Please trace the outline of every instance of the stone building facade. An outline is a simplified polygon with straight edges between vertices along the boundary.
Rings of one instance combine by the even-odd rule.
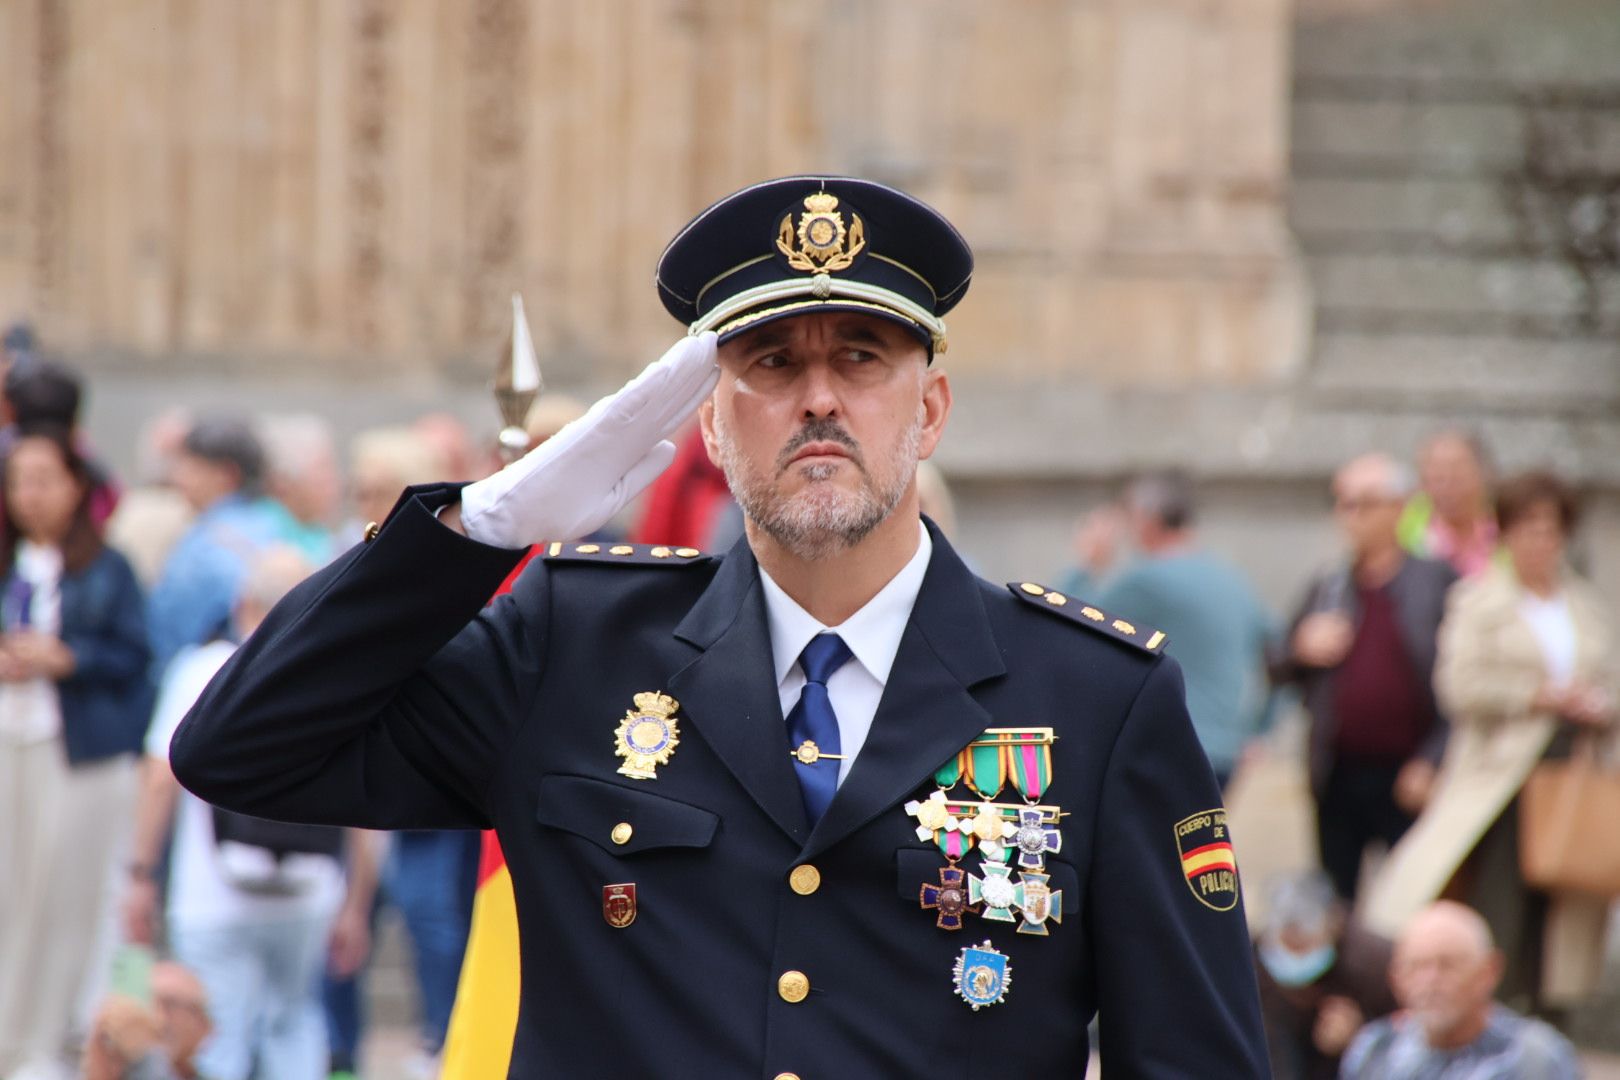
[[[1369,446],[1405,453],[1440,422],[1478,426],[1507,467],[1545,460],[1580,478],[1596,495],[1589,561],[1620,599],[1620,109],[1620,22],[1600,0],[1096,0],[827,0],[644,0],[616,5],[534,0],[285,0],[269,4],[134,0],[0,0],[0,317],[31,316],[49,345],[92,375],[91,430],[117,459],[144,415],[171,401],[323,409],[345,430],[445,405],[493,429],[485,385],[511,290],[523,291],[549,385],[587,393],[610,387],[678,333],[656,302],[649,278],[663,241],[710,199],[762,176],[829,169],[893,181],[941,207],[962,227],[980,259],[972,293],[950,322],[958,411],[940,461],[957,487],[964,544],[990,575],[1051,573],[1064,562],[1069,522],[1134,468],[1185,463],[1206,480],[1210,535],[1248,565],[1279,604],[1331,549],[1323,484],[1335,461]]]

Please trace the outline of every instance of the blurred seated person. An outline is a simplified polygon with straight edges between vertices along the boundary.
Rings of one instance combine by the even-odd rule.
[[[87,1080],[206,1080],[194,1062],[199,1048],[212,1030],[206,992],[196,973],[175,961],[164,961],[152,965],[149,978],[150,1006],[123,994],[110,994],[97,1012],[85,1047],[81,1075]]]
[[[1451,901],[1438,901],[1415,916],[1396,944],[1389,976],[1401,1011],[1363,1027],[1346,1053],[1340,1075],[1344,1080],[1573,1080],[1581,1074],[1572,1046],[1546,1023],[1521,1016],[1492,1000],[1503,971],[1503,958],[1495,948],[1486,922],[1471,909]]]
[[[165,961],[153,965],[150,978],[151,999],[159,1025],[159,1037],[175,1080],[205,1080],[195,1061],[199,1049],[213,1029],[206,990],[196,973],[176,961]]]
[[[96,1013],[83,1052],[80,1076],[83,1080],[176,1080],[168,1065],[161,1036],[160,1024],[153,1010],[135,998],[120,994],[113,994],[103,1001]]]
[[[1315,870],[1283,876],[1271,887],[1264,929],[1256,943],[1257,970],[1262,1008],[1274,1077],[1278,1080],[1331,1080],[1338,1075],[1340,1056],[1366,1020],[1392,1012],[1396,1004],[1387,981],[1392,944],[1350,922],[1329,878]]]

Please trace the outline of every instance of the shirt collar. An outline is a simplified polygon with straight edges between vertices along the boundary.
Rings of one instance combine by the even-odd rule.
[[[912,558],[874,597],[837,627],[827,627],[803,609],[760,566],[777,684],[781,685],[798,661],[800,654],[813,637],[829,629],[839,634],[857,661],[881,684],[885,685],[928,566],[932,549],[931,539],[919,520],[920,542]]]

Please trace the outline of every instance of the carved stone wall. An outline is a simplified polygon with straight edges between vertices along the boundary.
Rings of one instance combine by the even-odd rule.
[[[245,370],[435,370],[458,358],[482,358],[500,337],[508,293],[524,291],[540,349],[558,375],[610,375],[637,364],[672,335],[649,282],[664,241],[710,198],[769,174],[836,169],[894,181],[940,206],[961,225],[980,256],[975,292],[953,322],[955,366],[1040,379],[1073,371],[1127,383],[1273,380],[1298,364],[1307,308],[1285,223],[1288,0],[833,0],[821,4],[752,0],[275,0],[0,0],[0,318],[31,315],[58,348],[159,373],[201,362]]]

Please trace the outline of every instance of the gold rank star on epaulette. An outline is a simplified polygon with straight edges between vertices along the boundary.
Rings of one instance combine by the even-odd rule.
[[[1007,587],[1013,594],[1026,602],[1064,617],[1073,622],[1155,654],[1164,649],[1167,639],[1163,632],[1145,627],[1140,627],[1125,619],[1112,616],[1091,605],[1036,583],[1025,581],[1008,583]]]
[[[574,542],[550,542],[544,546],[544,558],[553,561],[583,561],[627,565],[683,565],[706,561],[707,557],[697,548],[683,546],[619,544],[588,541]]]

